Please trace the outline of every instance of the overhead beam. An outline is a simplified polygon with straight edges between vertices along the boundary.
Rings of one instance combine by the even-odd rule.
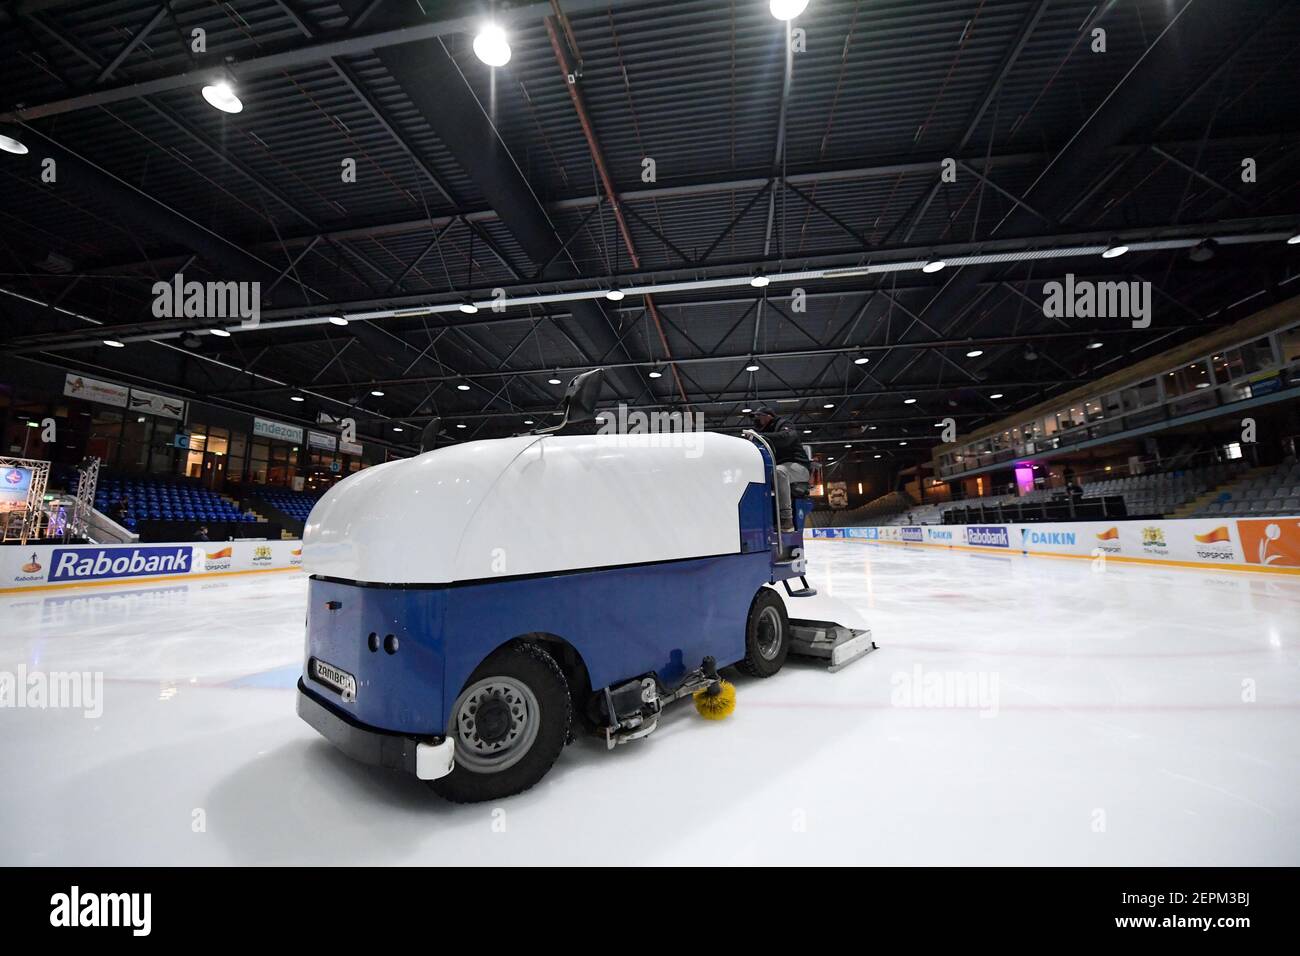
[[[22,106],[0,113],[0,121],[28,121],[126,101],[188,87],[196,89],[212,81],[214,76],[230,75],[239,80],[323,62],[331,58],[373,52],[454,35],[476,33],[483,15],[476,10],[462,16],[402,24],[366,34],[341,36],[276,45],[268,44],[228,51],[201,59],[194,68],[27,106]],[[495,12],[496,21],[503,25],[537,21],[552,11],[549,2],[534,2],[512,8],[502,7]],[[568,0],[570,13],[601,11],[621,5],[619,0]],[[43,7],[28,5],[25,12],[35,12]]]

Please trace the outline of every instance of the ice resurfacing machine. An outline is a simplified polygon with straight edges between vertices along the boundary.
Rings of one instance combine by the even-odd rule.
[[[736,691],[717,671],[728,664],[755,678],[775,675],[791,652],[823,658],[834,671],[875,647],[855,611],[808,586],[801,534],[810,505],[806,488],[796,488],[795,531],[782,536],[776,509],[773,453],[759,434],[556,434],[552,431],[452,445],[360,471],[334,486],[314,507],[304,532],[303,567],[310,575],[305,662],[298,688],[298,714],[325,737],[357,760],[410,772],[456,802],[495,799],[528,789],[549,770],[576,727],[602,736],[610,747],[651,734],[666,703],[691,695],[705,717],[729,714]],[[598,369],[575,378],[565,396],[563,424],[592,420],[601,377]]]

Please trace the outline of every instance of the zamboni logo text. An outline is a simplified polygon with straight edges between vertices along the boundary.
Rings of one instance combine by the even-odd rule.
[[[191,547],[164,547],[121,549],[56,549],[53,554],[49,581],[76,581],[164,574],[186,574],[190,572],[193,553]]]

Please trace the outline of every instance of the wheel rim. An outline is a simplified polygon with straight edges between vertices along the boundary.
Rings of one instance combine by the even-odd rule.
[[[775,608],[769,606],[762,609],[758,617],[756,633],[756,647],[762,659],[770,661],[776,658],[781,648],[783,636],[780,617]]]
[[[511,767],[526,755],[537,737],[540,721],[540,709],[536,696],[526,684],[510,677],[491,677],[475,683],[462,692],[454,707],[455,758],[456,763],[476,773],[496,773]]]

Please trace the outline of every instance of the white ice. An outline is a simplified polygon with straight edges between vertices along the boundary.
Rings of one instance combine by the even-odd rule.
[[[769,681],[738,678],[738,710],[726,722],[705,722],[683,701],[650,738],[607,753],[598,741],[580,740],[533,791],[495,805],[451,806],[399,774],[354,764],[296,718],[293,689],[300,664],[306,581],[295,573],[163,587],[120,587],[0,598],[0,671],[103,671],[103,716],[66,710],[0,709],[0,864],[723,863],[1296,865],[1300,860],[1300,579],[1111,565],[1098,574],[1088,562],[935,551],[853,541],[815,541],[809,547],[813,583],[859,609],[881,648],[834,675],[800,660]],[[957,699],[955,677],[982,694]]]

